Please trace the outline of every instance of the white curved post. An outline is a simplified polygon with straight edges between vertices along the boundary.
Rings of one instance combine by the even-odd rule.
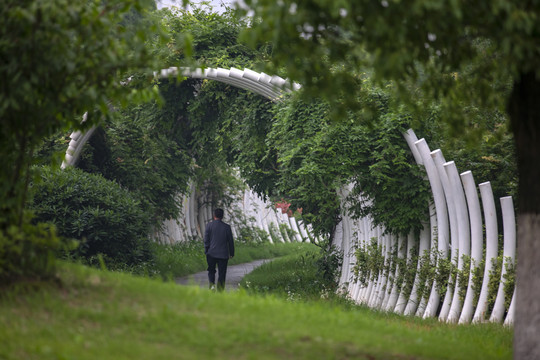
[[[399,261],[396,265],[395,273],[393,274],[394,278],[392,285],[392,287],[388,301],[385,308],[385,311],[389,312],[394,310],[396,306],[398,299],[399,294],[398,293],[398,278],[400,270],[400,266]],[[405,258],[407,249],[406,245],[405,236],[400,235],[397,240],[397,257],[398,261]]]
[[[390,295],[395,281],[394,274],[390,274],[389,270],[385,275],[386,281],[383,300],[381,305],[381,309],[385,311],[388,304],[388,300],[390,299]],[[395,261],[394,256],[394,252],[396,251],[396,243],[397,239],[394,235],[388,234],[387,237],[387,242],[388,248],[386,252],[387,254],[387,263],[386,263],[389,267],[393,264],[390,264]],[[397,256],[396,252],[395,256]]]
[[[342,217],[341,225],[342,223],[343,251],[343,264],[342,268],[344,273],[344,278],[345,284],[349,287],[351,281],[350,276],[351,272],[350,271],[352,246],[351,241],[351,231],[350,220],[346,215]]]
[[[458,271],[463,271],[464,263],[463,257],[470,255],[470,230],[468,212],[464,192],[458,172],[454,162],[451,161],[444,164],[444,167],[447,173],[455,201],[457,219],[458,223],[459,245]],[[459,277],[457,278],[451,306],[447,321],[450,322],[457,322],[459,319],[462,307],[462,301],[459,295],[460,286],[463,286],[459,282]]]
[[[357,220],[358,231],[357,236],[357,242],[355,250],[359,250],[364,249],[365,243],[366,232],[364,224],[365,223],[363,218]],[[357,303],[362,303],[362,295],[365,287],[360,281],[356,281],[357,289],[352,299]],[[357,261],[355,258],[355,265]]]
[[[433,200],[435,207],[436,215],[436,222],[432,218],[431,241],[431,249],[443,250],[448,248],[449,232],[448,214],[445,196],[439,175],[431,155],[431,153],[425,139],[421,139],[415,143],[424,164],[433,195]],[[431,317],[435,316],[440,300],[440,296],[437,289],[437,285],[434,281],[425,310],[424,317]]]
[[[431,155],[438,173],[445,196],[448,209],[450,232],[450,243],[447,249],[441,249],[441,256],[448,257],[448,250],[450,250],[450,260],[457,268],[457,262],[459,243],[458,226],[456,212],[452,190],[444,165],[446,161],[440,149],[432,151]],[[452,276],[450,273],[447,285],[447,289],[443,301],[439,315],[439,319],[442,321],[446,321],[451,305],[453,294],[453,288],[450,283]]]
[[[505,276],[507,272],[507,266],[513,265],[515,257],[516,247],[516,235],[515,216],[512,198],[511,196],[500,198],[503,221],[504,244],[503,253],[503,258],[501,276],[497,296],[491,316],[489,321],[496,322],[501,322],[503,318],[505,311],[504,305],[505,301],[505,295],[504,290],[505,282]]]
[[[352,258],[351,265],[352,267],[356,266],[357,262],[356,254],[355,253],[357,249],[361,246],[361,220],[357,219],[352,222],[352,234],[353,244],[351,250],[351,254]],[[351,271],[350,275],[352,286],[350,293],[351,298],[354,302],[358,302],[359,294],[361,287],[359,282],[354,280],[354,273]]]
[[[479,200],[473,176],[471,171],[467,171],[461,174],[462,183],[465,191],[467,202],[470,221],[470,225],[471,255],[470,272],[467,290],[461,315],[458,323],[468,323],[471,321],[473,314],[473,300],[475,295],[473,287],[474,271],[481,264],[483,253],[483,227]]]
[[[486,248],[485,265],[482,285],[476,310],[473,318],[473,322],[478,322],[482,321],[486,318],[486,314],[488,307],[488,296],[489,291],[488,286],[490,274],[492,270],[494,258],[496,260],[498,249],[498,230],[495,204],[492,190],[490,182],[486,182],[479,185],[482,201],[486,232]]]
[[[404,312],[405,315],[414,315],[416,311],[419,306],[420,299],[418,297],[417,289],[419,285],[418,272],[421,265],[419,261],[417,264],[417,273],[414,282],[413,287],[406,306]],[[431,236],[430,234],[430,230],[428,227],[424,227],[420,234],[419,249],[419,257],[427,250],[429,250],[429,245]],[[412,266],[413,264],[409,265]]]
[[[362,218],[363,240],[360,245],[364,251],[367,251],[370,242],[371,228],[371,223],[369,222],[367,217]],[[369,287],[370,283],[369,274],[367,274],[368,278],[366,283],[360,291],[359,298],[360,303],[366,304],[369,297]]]
[[[403,135],[410,149],[417,164],[423,164],[422,157],[418,151],[418,150],[415,144],[418,140],[417,136],[416,135],[412,129],[408,129]]]
[[[374,281],[372,291],[370,297],[368,301],[368,306],[373,308],[376,307],[376,301],[379,295],[380,286],[381,282],[381,276],[380,270],[377,274],[373,274],[377,277]],[[377,239],[377,244],[379,248],[382,248],[382,238],[381,236],[379,227],[378,227],[374,229],[375,231],[375,235]]]
[[[510,326],[514,324],[515,308],[515,302],[516,292],[516,288],[514,288],[514,290],[511,302],[508,310],[507,315],[504,321],[504,325],[506,326]]]
[[[412,266],[411,261],[412,263],[412,251],[415,245],[415,236],[412,230],[407,237],[407,241],[406,258],[407,256],[406,265],[407,267]],[[399,294],[394,310],[395,313],[399,314],[403,314],[405,310],[408,301],[408,297],[405,296],[403,289],[402,289]]]
[[[383,269],[381,273],[381,287],[379,295],[379,298],[377,302],[377,308],[380,309],[384,307],[385,301],[387,297],[388,289],[387,290],[388,282],[388,277],[384,269]],[[391,248],[391,235],[383,235],[383,240],[384,266],[386,267],[390,260]]]

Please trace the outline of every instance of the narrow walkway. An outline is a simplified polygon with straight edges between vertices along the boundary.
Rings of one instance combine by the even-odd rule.
[[[264,259],[262,260],[257,260],[252,262],[235,265],[229,265],[227,269],[227,273],[225,285],[225,290],[238,290],[239,284],[243,277],[252,271],[257,267],[272,260]],[[208,281],[207,270],[194,274],[178,278],[174,281],[178,284],[183,285],[198,285],[204,288],[208,288]],[[217,272],[216,274],[216,280],[217,278]]]

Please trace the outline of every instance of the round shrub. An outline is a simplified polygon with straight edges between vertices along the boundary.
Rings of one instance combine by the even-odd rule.
[[[33,198],[31,206],[35,213],[35,220],[42,222],[48,222],[56,225],[59,235],[80,240],[80,244],[74,254],[89,258],[98,254],[103,254],[108,259],[129,264],[149,258],[150,254],[147,235],[149,230],[150,218],[142,209],[138,200],[127,190],[120,187],[117,183],[108,180],[99,175],[86,173],[78,169],[70,168],[63,170],[44,167],[40,169],[41,179],[32,185]]]

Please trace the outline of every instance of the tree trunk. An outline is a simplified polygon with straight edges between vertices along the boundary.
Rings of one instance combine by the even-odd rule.
[[[519,186],[518,209],[518,238],[517,249],[516,308],[514,330],[514,358],[519,360],[528,359],[540,359],[540,343],[539,339],[540,327],[540,82],[533,73],[523,74],[514,84],[508,110],[515,139],[518,163]]]

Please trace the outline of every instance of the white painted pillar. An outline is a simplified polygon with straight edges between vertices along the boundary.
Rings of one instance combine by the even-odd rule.
[[[431,219],[431,247],[432,251],[436,250],[447,249],[449,238],[449,228],[447,206],[444,192],[438,172],[425,139],[421,139],[415,143],[424,165],[430,184],[433,195],[433,200],[435,207],[435,217]],[[426,307],[425,313],[418,315],[426,317],[431,317],[435,316],[440,300],[440,296],[436,288],[436,283],[433,282]]]
[[[483,256],[483,226],[478,195],[474,179],[471,170],[460,174],[467,201],[470,223],[471,254],[470,273],[467,290],[462,312],[458,323],[469,323],[473,317],[474,306],[473,302],[475,294],[473,287],[474,272],[475,268],[479,267]]]
[[[496,259],[498,251],[498,229],[495,202],[490,182],[486,182],[479,185],[482,201],[486,232],[486,250],[485,265],[482,285],[476,310],[473,318],[473,322],[482,322],[487,316],[489,288],[488,287],[490,274],[493,268],[493,261]]]
[[[417,273],[415,277],[414,284],[406,306],[404,311],[404,315],[415,315],[416,311],[419,306],[420,300],[418,297],[417,289],[419,285],[418,271],[420,268],[420,261],[417,264]],[[419,251],[419,257],[427,250],[429,250],[429,245],[431,237],[430,232],[430,228],[426,227],[420,232]],[[410,264],[411,267],[415,264]]]
[[[448,256],[448,250],[451,250],[450,259],[457,268],[457,263],[459,243],[458,225],[454,199],[452,189],[444,165],[446,161],[440,149],[437,149],[431,153],[432,158],[437,169],[443,190],[445,194],[446,202],[448,209],[450,232],[450,243],[445,252],[443,248],[441,256]],[[439,319],[442,321],[446,321],[449,313],[453,295],[454,288],[450,285],[451,276],[450,274],[447,284],[447,289],[443,301],[439,315]]]
[[[412,250],[415,245],[415,234],[411,231],[407,237],[407,241],[406,256],[407,258],[406,267],[413,266],[412,261]],[[408,302],[408,297],[405,296],[403,290],[401,290],[398,297],[394,310],[395,313],[399,314],[403,314],[405,310],[406,306]]]
[[[516,230],[515,217],[513,203],[511,195],[500,199],[503,219],[503,226],[504,240],[502,269],[499,288],[493,310],[490,319],[493,322],[501,322],[503,318],[505,310],[504,304],[505,300],[504,288],[505,282],[504,278],[507,272],[506,267],[514,264],[516,249]]]
[[[385,311],[389,312],[394,310],[396,306],[398,299],[399,294],[398,293],[398,279],[399,273],[401,269],[399,263],[396,266],[394,274],[393,273],[394,279],[388,300],[387,305],[386,303]],[[397,241],[397,259],[405,259],[406,255],[407,248],[405,238],[403,235],[399,235]]]
[[[456,212],[458,223],[459,247],[458,270],[462,271],[464,266],[463,255],[467,256],[470,255],[470,230],[468,212],[464,192],[455,162],[451,161],[444,164],[453,192],[456,208]],[[464,285],[459,283],[459,277],[456,281],[453,298],[448,318],[447,319],[448,322],[458,322],[462,308],[462,301],[459,297],[459,288]]]
[[[395,282],[394,273],[390,274],[389,270],[386,274],[386,281],[384,294],[383,301],[381,307],[382,310],[386,311],[394,283]],[[387,242],[388,246],[387,255],[388,253],[387,262],[388,266],[392,266],[392,262],[395,262],[394,253],[397,258],[397,237],[389,233]]]

